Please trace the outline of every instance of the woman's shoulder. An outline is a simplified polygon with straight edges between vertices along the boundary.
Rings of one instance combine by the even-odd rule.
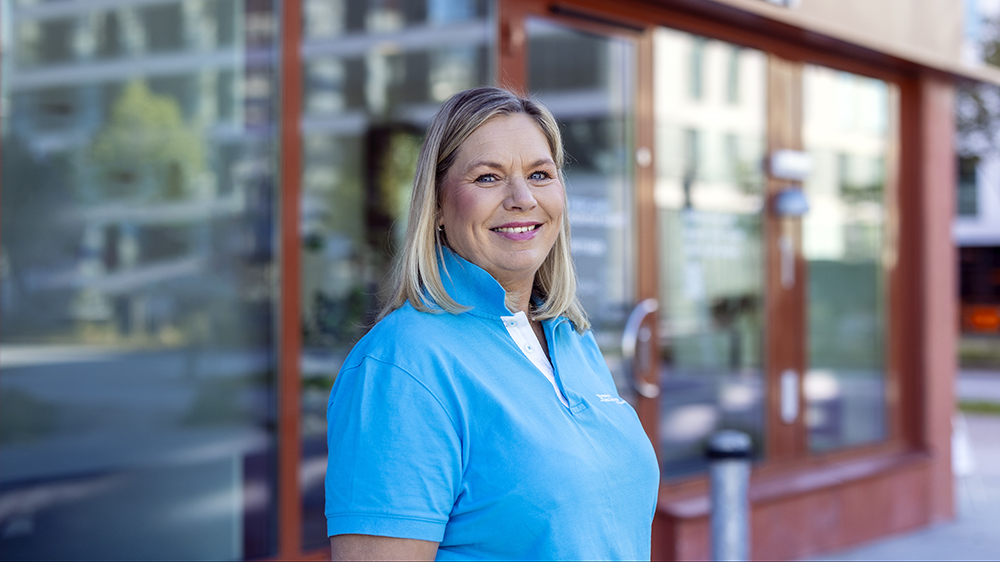
[[[454,324],[462,321],[461,314],[452,314],[441,310],[431,311],[418,310],[407,301],[403,305],[387,314],[373,326],[366,336],[378,340],[389,338],[423,341],[432,340],[436,334]]]
[[[381,319],[369,331],[353,348],[345,363],[345,367],[358,364],[366,357],[385,363],[389,363],[404,369],[408,366],[419,365],[429,356],[433,355],[432,350],[444,346],[455,330],[454,323],[460,322],[459,315],[442,312],[431,312],[419,311],[407,302]]]

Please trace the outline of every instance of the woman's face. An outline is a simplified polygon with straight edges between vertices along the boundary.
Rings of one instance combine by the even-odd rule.
[[[448,244],[456,253],[487,271],[508,290],[526,282],[529,290],[535,274],[550,251],[562,226],[564,210],[564,191],[545,136],[532,118],[523,114],[496,116],[482,125],[459,146],[454,163],[443,178],[440,197],[440,222],[443,226]]]

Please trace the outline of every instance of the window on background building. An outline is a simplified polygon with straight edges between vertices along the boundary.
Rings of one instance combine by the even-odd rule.
[[[432,0],[399,2],[370,0],[303,0],[303,152],[301,211],[302,415],[303,458],[302,463],[303,547],[323,548],[327,543],[323,488],[326,463],[326,408],[331,386],[348,351],[373,323],[394,253],[400,247],[405,230],[410,191],[417,155],[426,125],[441,103],[453,94],[466,88],[492,83],[492,2],[488,0]]]
[[[957,159],[957,170],[958,174],[957,189],[957,203],[956,208],[958,216],[963,217],[975,217],[978,213],[978,185],[977,187],[978,176],[979,158],[974,156],[959,156]]]
[[[275,376],[273,210],[278,206],[274,164],[276,2],[166,0],[159,2],[5,2],[2,44],[18,55],[4,63],[1,81],[3,101],[0,228],[0,330],[0,552],[9,559],[238,559],[274,555],[274,387]]]

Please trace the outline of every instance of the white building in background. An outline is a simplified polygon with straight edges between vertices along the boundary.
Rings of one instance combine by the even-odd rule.
[[[960,90],[956,102],[956,117],[958,124],[956,143],[958,148],[957,171],[958,177],[953,239],[958,251],[959,298],[961,309],[960,329],[965,333],[1000,334],[1000,137],[995,130],[1000,114],[1000,89],[993,85],[976,85],[965,91]],[[965,0],[963,56],[967,63],[984,67],[1000,65],[1000,0]]]
[[[960,177],[959,198],[953,230],[954,240],[958,247],[981,247],[985,246],[1000,247],[1000,154],[980,161],[970,169],[963,171],[961,162],[959,168]]]

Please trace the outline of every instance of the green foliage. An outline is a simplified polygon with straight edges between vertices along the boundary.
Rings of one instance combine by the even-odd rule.
[[[410,192],[420,147],[422,140],[418,135],[401,133],[392,135],[379,179],[379,185],[381,200],[385,202],[389,213],[402,218],[405,217],[410,197]]]
[[[962,412],[974,414],[1000,415],[1000,403],[979,401],[961,401],[959,404],[959,408]]]
[[[205,170],[205,150],[202,138],[184,123],[179,106],[175,100],[152,93],[143,81],[129,82],[112,107],[110,118],[91,146],[90,157],[95,167],[94,194],[98,200],[119,199],[146,201],[174,200],[183,198],[191,188],[193,179]]]
[[[958,342],[959,365],[964,368],[981,369],[1000,369],[1000,337],[988,335],[979,336],[965,335]]]
[[[979,157],[996,149],[996,133],[1000,128],[1000,86],[985,83],[961,82],[956,85],[956,109],[955,114],[957,135],[956,140],[956,152],[963,157]]]

